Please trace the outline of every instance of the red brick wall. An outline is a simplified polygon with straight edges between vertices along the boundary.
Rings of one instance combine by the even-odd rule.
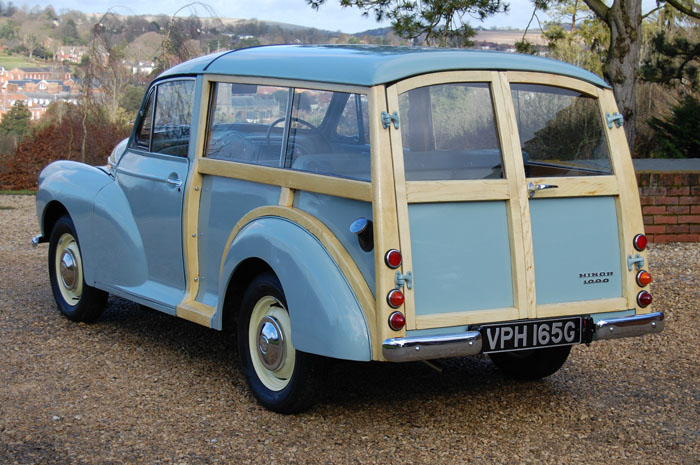
[[[638,172],[637,177],[646,235],[651,242],[700,242],[700,173],[672,173]]]

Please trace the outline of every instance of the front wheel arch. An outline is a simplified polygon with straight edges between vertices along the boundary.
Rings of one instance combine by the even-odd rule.
[[[42,233],[47,242],[50,239],[51,233],[56,223],[61,217],[66,216],[70,217],[70,214],[64,205],[58,201],[54,200],[47,204],[44,209],[41,227]]]

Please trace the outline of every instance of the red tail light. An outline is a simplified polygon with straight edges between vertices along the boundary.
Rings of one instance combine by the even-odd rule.
[[[652,282],[652,277],[649,272],[645,271],[647,270],[642,270],[637,274],[636,279],[637,282],[640,287],[644,287],[648,285],[648,284]]]
[[[645,235],[641,234],[637,234],[634,238],[633,240],[633,244],[636,250],[641,251],[645,250],[647,246],[647,239]]]
[[[402,329],[405,325],[405,318],[402,313],[397,311],[392,313],[389,318],[389,325],[393,330],[398,331]]]
[[[649,292],[645,291],[642,291],[638,293],[637,297],[637,301],[638,305],[642,308],[646,307],[652,303],[652,296]]]
[[[400,252],[395,249],[390,249],[385,255],[385,262],[387,266],[393,269],[397,268],[401,265],[402,261],[402,256]]]
[[[403,305],[405,299],[403,294],[399,289],[394,289],[389,292],[387,296],[387,301],[389,305],[393,308],[397,308]]]

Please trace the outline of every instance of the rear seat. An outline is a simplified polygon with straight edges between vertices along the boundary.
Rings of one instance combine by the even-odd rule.
[[[407,181],[442,180],[489,179],[502,179],[501,156],[499,149],[480,149],[465,151],[436,151],[416,152],[404,151],[405,176]]]
[[[369,153],[358,153],[346,152],[344,153],[316,154],[304,154],[297,157],[293,160],[291,168],[296,170],[363,180],[370,180],[371,175],[370,158]]]

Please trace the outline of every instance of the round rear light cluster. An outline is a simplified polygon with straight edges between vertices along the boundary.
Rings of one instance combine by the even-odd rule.
[[[637,297],[637,301],[638,305],[642,308],[644,308],[651,304],[653,299],[652,300],[652,295],[648,292],[643,290],[638,293]]]
[[[405,316],[400,312],[397,311],[392,313],[389,317],[389,325],[393,330],[398,331],[402,329],[405,325],[406,321],[405,320]]]
[[[637,283],[640,287],[644,287],[651,283],[652,281],[652,277],[650,273],[645,270],[644,270],[637,272],[636,279]]]
[[[398,250],[394,249],[390,249],[385,255],[385,262],[388,267],[394,269],[398,268],[402,262],[402,255]]]
[[[387,301],[389,305],[393,308],[397,308],[403,305],[405,299],[404,295],[401,291],[397,289],[393,289],[388,293],[387,297]]]
[[[641,234],[638,234],[634,237],[633,242],[634,248],[638,251],[643,251],[646,249],[647,245],[647,239],[645,235]]]

